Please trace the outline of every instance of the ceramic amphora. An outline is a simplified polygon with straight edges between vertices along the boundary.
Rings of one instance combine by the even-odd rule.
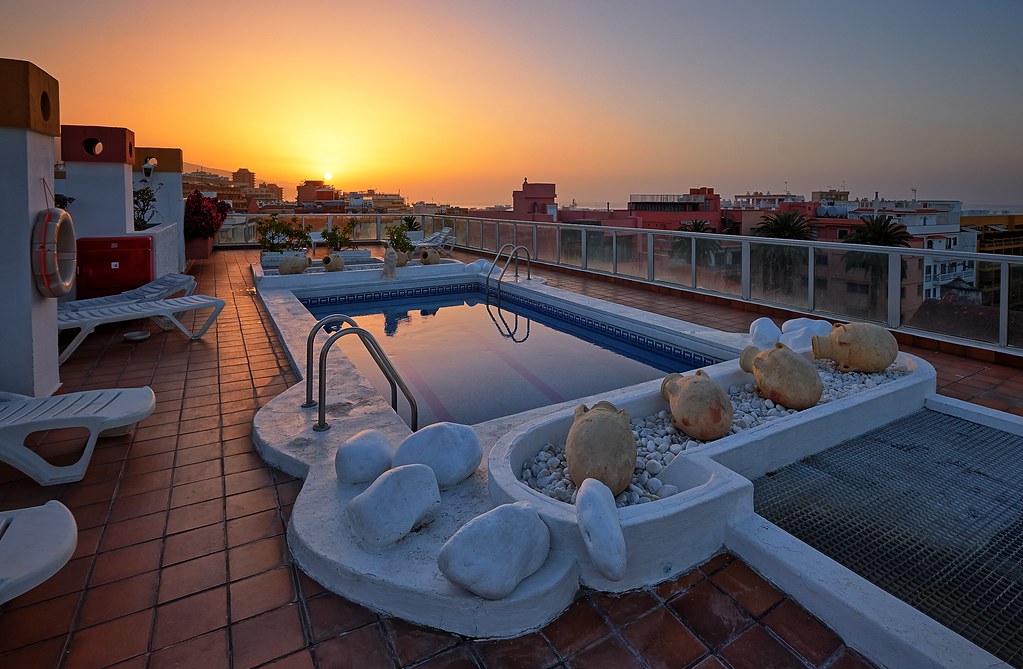
[[[637,447],[631,431],[629,414],[607,401],[598,401],[591,409],[582,404],[576,408],[572,425],[567,436],[566,449],[566,463],[573,482],[579,485],[588,478],[597,479],[606,485],[616,496],[625,490],[631,480],[637,458]]]
[[[811,361],[779,342],[773,348],[762,351],[753,346],[745,348],[740,357],[740,367],[745,371],[753,374],[757,386],[756,390],[758,395],[788,409],[802,410],[817,405],[823,392],[823,384],[816,367]]]
[[[813,358],[819,359],[823,358],[835,361],[843,372],[855,371],[872,373],[883,371],[894,362],[898,353],[898,344],[896,338],[885,328],[871,323],[851,323],[847,324],[836,324],[828,336],[813,336],[812,341]]]
[[[333,253],[323,258],[322,263],[325,271],[331,272],[344,270],[345,266],[345,263],[340,253]]]
[[[662,397],[669,402],[673,425],[690,437],[703,441],[710,441],[727,435],[731,427],[733,419],[733,407],[730,399],[724,389],[702,370],[697,370],[693,375],[687,376],[676,373],[667,375],[662,383],[661,390]]]

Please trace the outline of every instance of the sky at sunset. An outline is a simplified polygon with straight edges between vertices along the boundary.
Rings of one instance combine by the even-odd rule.
[[[908,197],[961,199],[968,204],[1023,204],[1023,4],[1020,0],[940,1],[721,0],[716,2],[571,0],[391,2],[244,2],[112,0],[0,0],[0,57],[29,60],[60,80],[61,123],[130,127],[140,146],[180,147],[187,162],[224,169],[249,168],[261,179],[287,185],[332,173],[332,184],[343,190],[398,190],[410,199],[462,204],[506,203],[523,180],[557,183],[559,202],[593,205],[627,200],[630,193],[676,193],[710,185],[726,196],[754,190],[802,193],[844,185],[856,196]]]

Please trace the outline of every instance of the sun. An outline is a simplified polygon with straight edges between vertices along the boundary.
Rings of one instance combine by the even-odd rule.
[[[331,172],[325,172],[324,175],[324,179],[328,181],[332,178],[332,176]]]

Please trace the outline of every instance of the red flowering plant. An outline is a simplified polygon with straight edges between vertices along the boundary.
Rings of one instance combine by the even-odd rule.
[[[230,208],[230,204],[217,198],[205,197],[199,190],[195,190],[186,200],[184,211],[184,237],[189,238],[210,238],[215,236],[219,231]]]

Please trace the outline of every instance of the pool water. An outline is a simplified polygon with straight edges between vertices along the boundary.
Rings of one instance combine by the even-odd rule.
[[[506,302],[500,306],[488,304],[480,292],[441,297],[309,308],[317,319],[336,313],[345,313],[374,335],[417,400],[420,427],[444,420],[473,425],[487,420],[660,378],[668,372],[688,371],[692,367],[678,359],[615,341],[598,333]],[[336,343],[387,400],[390,396],[390,386],[357,337],[344,337]],[[406,421],[410,421],[408,406],[399,392],[399,412]]]

